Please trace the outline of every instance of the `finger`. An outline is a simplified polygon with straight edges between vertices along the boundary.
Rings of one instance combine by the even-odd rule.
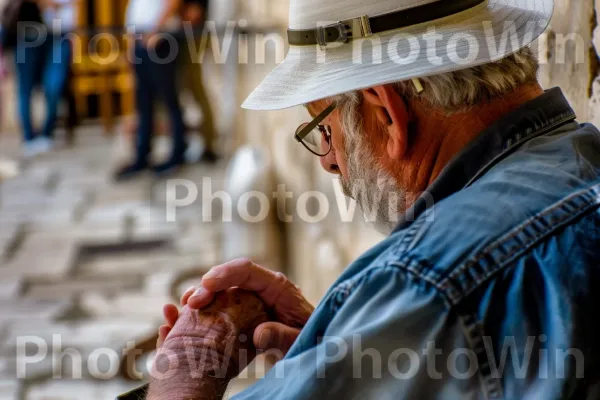
[[[197,286],[191,286],[191,287],[187,289],[183,295],[182,295],[180,303],[183,307],[184,306],[187,304],[188,300],[194,293],[197,289]]]
[[[211,304],[215,297],[215,293],[211,292],[200,286],[192,296],[188,298],[187,305],[192,309],[201,309]]]
[[[273,307],[276,303],[281,293],[286,287],[291,284],[283,274],[274,272],[245,259],[230,262],[213,268],[202,278],[202,286],[211,292],[218,292],[233,287],[238,287],[245,290],[256,292],[263,301],[269,307]]]
[[[159,337],[157,341],[157,349],[161,348],[165,341],[171,330],[171,328],[170,327],[166,325],[162,325],[159,329]]]
[[[165,319],[166,325],[167,326],[171,328],[175,325],[179,316],[179,311],[177,307],[172,304],[168,304],[163,307],[163,314]]]
[[[275,355],[279,358],[283,358],[287,353],[300,333],[300,329],[293,328],[277,322],[267,322],[260,325],[255,329],[253,339],[255,347],[264,352],[269,352]]]

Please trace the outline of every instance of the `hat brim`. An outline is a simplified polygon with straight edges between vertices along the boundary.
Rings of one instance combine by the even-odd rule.
[[[272,110],[283,109],[352,91],[398,81],[444,73],[475,66],[503,58],[530,44],[544,32],[552,16],[554,4],[553,0],[490,0],[477,7],[455,15],[427,23],[378,34],[368,38],[355,40],[349,43],[333,46],[322,51],[316,46],[291,46],[285,60],[275,68],[250,95],[243,104],[243,108],[255,110]],[[425,41],[423,35],[433,28],[436,35],[442,35],[435,42]],[[504,38],[507,45],[501,46]],[[361,42],[370,41],[370,45]]]

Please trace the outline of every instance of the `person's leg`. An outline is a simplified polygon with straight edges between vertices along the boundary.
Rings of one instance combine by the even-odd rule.
[[[153,124],[154,103],[155,95],[152,70],[152,66],[146,49],[140,44],[135,44],[135,59],[140,60],[133,65],[135,78],[136,92],[136,105],[137,119],[136,150],[135,161],[131,164],[123,167],[115,173],[115,180],[120,181],[126,180],[136,176],[148,167],[148,157],[151,151],[151,141],[154,127]]]
[[[17,44],[15,55],[19,114],[23,131],[23,137],[26,144],[35,138],[31,115],[31,103],[33,91],[35,87],[37,79],[37,72],[42,60],[41,55],[43,50],[39,47],[28,47],[26,43],[22,41]]]
[[[136,164],[147,166],[148,162],[148,157],[151,151],[151,144],[154,128],[154,103],[156,95],[153,80],[157,78],[153,75],[153,66],[147,51],[141,44],[137,44],[135,50],[136,58],[141,61],[134,65],[136,80],[136,107],[138,118],[136,154]]]
[[[63,96],[71,62],[71,42],[59,36],[50,37],[47,48],[42,78],[42,82],[46,98],[47,112],[46,122],[42,133],[45,138],[52,139],[57,119],[58,109]]]
[[[156,79],[155,81],[158,94],[165,105],[169,114],[171,124],[173,143],[171,156],[169,160],[165,165],[157,167],[157,172],[162,172],[173,167],[184,163],[184,156],[187,147],[185,139],[185,126],[183,118],[183,114],[179,99],[178,87],[176,83],[177,61],[175,56],[173,61],[168,60],[168,55],[171,50],[167,42],[160,42],[156,48],[156,52],[158,57],[163,60],[167,60],[170,62],[159,62],[153,63],[154,74],[161,79]]]
[[[202,64],[194,58],[186,57],[185,74],[188,80],[190,89],[195,100],[202,112],[203,120],[201,127],[201,132],[205,141],[206,151],[211,152],[215,152],[215,141],[217,137],[214,122],[214,117],[210,99],[208,97],[203,81],[203,77]]]

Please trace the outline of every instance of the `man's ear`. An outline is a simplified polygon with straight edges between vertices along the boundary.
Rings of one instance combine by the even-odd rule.
[[[362,90],[364,98],[374,110],[377,118],[386,131],[388,141],[386,146],[389,157],[393,159],[398,159],[403,158],[408,150],[409,132],[409,114],[404,100],[390,84],[383,85]]]

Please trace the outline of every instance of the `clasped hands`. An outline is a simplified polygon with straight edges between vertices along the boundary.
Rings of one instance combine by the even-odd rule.
[[[203,278],[200,286],[189,288],[183,295],[181,301],[183,307],[181,314],[175,305],[169,304],[164,307],[165,324],[159,328],[158,352],[157,361],[162,352],[172,351],[201,352],[211,351],[220,356],[219,362],[225,361],[229,366],[223,376],[227,380],[237,376],[253,359],[257,351],[270,351],[281,356],[286,354],[314,310],[313,306],[304,298],[299,289],[282,274],[277,273],[255,264],[248,260],[240,259],[212,268]]]

